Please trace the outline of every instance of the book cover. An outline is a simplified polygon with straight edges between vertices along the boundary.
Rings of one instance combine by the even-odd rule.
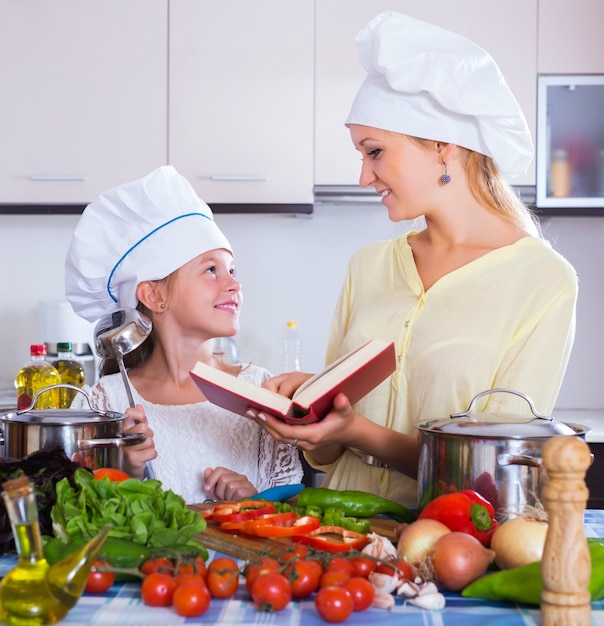
[[[289,423],[300,424],[316,422],[323,418],[331,409],[335,395],[340,392],[344,393],[353,405],[357,402],[396,370],[396,361],[394,344],[377,339],[373,339],[345,355],[308,380],[298,388],[291,399],[260,386],[256,385],[200,362],[189,372],[208,401],[240,415],[245,415],[249,407],[277,416]]]

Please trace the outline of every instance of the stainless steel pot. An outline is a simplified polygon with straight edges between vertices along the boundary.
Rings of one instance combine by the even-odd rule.
[[[92,409],[88,395],[81,389],[72,385],[63,384],[54,386],[73,389],[84,395],[88,402],[89,410],[65,409],[50,409],[34,410],[38,396],[50,388],[42,389],[34,397],[29,408],[0,415],[0,443],[2,447],[2,458],[21,458],[51,444],[59,444],[70,459],[89,469],[94,469],[102,467],[122,468],[123,447],[144,442],[146,438],[142,433],[123,433],[123,423],[127,416],[120,413]]]
[[[472,489],[480,493],[492,503],[499,521],[521,514],[525,506],[538,506],[546,477],[541,461],[541,454],[544,443],[553,436],[575,436],[584,439],[589,428],[576,424],[556,421],[551,417],[540,415],[529,397],[520,392],[508,389],[491,389],[476,395],[464,413],[451,414],[448,418],[431,420],[418,426],[423,435],[418,468],[418,496],[420,509],[433,499],[441,494],[464,489]],[[476,401],[485,395],[498,392],[512,393],[525,399],[531,410],[531,415],[472,413]]]

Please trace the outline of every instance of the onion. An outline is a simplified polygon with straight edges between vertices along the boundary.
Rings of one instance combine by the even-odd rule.
[[[502,569],[509,569],[541,560],[549,522],[528,517],[515,517],[502,522],[495,530],[491,538],[490,548],[495,551],[495,562]]]
[[[429,562],[437,584],[446,589],[453,591],[459,591],[478,578],[485,574],[488,567],[495,555],[494,551],[486,548],[473,536],[464,532],[453,531],[439,538],[434,545],[429,555]]]
[[[398,557],[414,565],[418,565],[424,561],[437,540],[444,535],[451,532],[447,526],[436,520],[426,518],[420,519],[406,526],[402,531],[397,544]]]

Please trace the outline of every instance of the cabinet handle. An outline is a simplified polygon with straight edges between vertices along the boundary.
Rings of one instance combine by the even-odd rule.
[[[87,177],[83,176],[61,175],[29,175],[29,180],[34,182],[49,181],[85,181]]]
[[[211,176],[211,180],[216,181],[247,181],[245,182],[254,181],[267,181],[269,177],[263,176],[258,176],[250,175],[252,176],[238,175],[218,175],[214,176]]]

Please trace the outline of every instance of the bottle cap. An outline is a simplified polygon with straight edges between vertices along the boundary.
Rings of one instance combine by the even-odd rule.
[[[295,321],[288,321],[287,323],[287,327],[289,328],[293,328],[297,327],[297,322]]]
[[[567,158],[567,154],[566,150],[562,149],[558,149],[554,150],[552,155],[554,159],[560,160],[564,160]]]
[[[46,356],[46,345],[44,344],[32,344],[30,347],[30,355],[33,356]]]
[[[70,342],[61,342],[57,343],[57,352],[72,352],[72,343]]]

